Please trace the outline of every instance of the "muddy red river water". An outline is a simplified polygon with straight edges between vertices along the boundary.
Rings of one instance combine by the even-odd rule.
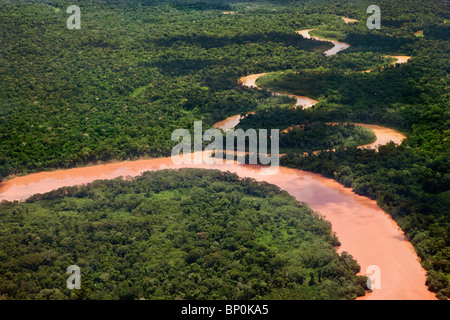
[[[381,288],[376,289],[362,299],[434,299],[434,295],[425,286],[425,271],[421,266],[412,247],[394,221],[372,200],[355,194],[350,188],[346,188],[334,180],[300,170],[280,167],[276,174],[265,174],[266,167],[256,165],[216,163],[212,165],[205,164],[176,164],[171,157],[97,165],[87,167],[32,174],[5,181],[0,184],[0,200],[23,200],[34,194],[47,192],[61,187],[84,184],[99,179],[112,179],[118,177],[136,176],[145,171],[193,167],[234,172],[243,177],[252,177],[259,181],[267,181],[278,186],[323,215],[325,219],[331,222],[333,230],[341,242],[340,252],[347,251],[361,264],[361,274],[372,275],[366,272],[370,266],[377,266],[380,271],[378,275]]]

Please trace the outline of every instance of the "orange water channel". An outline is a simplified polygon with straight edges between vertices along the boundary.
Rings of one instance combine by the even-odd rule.
[[[304,29],[296,32],[304,38],[309,39],[313,39],[318,41],[331,42],[334,46],[334,47],[324,52],[325,55],[329,56],[333,55],[350,47],[350,45],[346,43],[342,42],[315,37],[310,35],[309,32],[315,29]],[[274,95],[279,95],[287,96],[291,98],[295,99],[295,106],[300,108],[300,106],[304,109],[310,108],[319,102],[318,100],[305,96],[269,91]],[[257,85],[256,82],[259,78],[268,74],[269,73],[259,73],[246,76],[239,79],[240,84],[249,88],[252,88],[263,89]],[[402,55],[386,55],[383,57],[391,57],[396,59],[392,64],[402,64],[408,62],[411,57]],[[228,124],[235,123],[236,126],[241,116],[237,115],[232,119],[222,120]],[[366,70],[362,73],[370,72],[373,70]]]
[[[366,274],[367,268],[372,265],[379,266],[381,289],[375,289],[364,298],[371,299],[434,299],[434,295],[428,291],[425,285],[426,276],[411,245],[405,238],[403,233],[389,215],[384,212],[373,200],[357,195],[351,190],[331,179],[301,170],[279,167],[276,174],[266,174],[266,168],[258,165],[217,163],[213,164],[177,164],[172,157],[152,159],[122,162],[33,174],[8,180],[0,184],[0,200],[21,200],[38,193],[44,193],[65,186],[79,185],[88,183],[98,179],[112,179],[117,177],[138,176],[143,172],[165,169],[194,168],[215,169],[237,173],[241,177],[250,177],[260,181],[265,181],[278,186],[323,215],[325,219],[331,222],[332,228],[341,242],[339,252],[347,251],[357,260],[361,267],[361,274]]]
[[[369,266],[376,266],[380,269],[376,276],[381,288],[375,287],[372,292],[361,299],[424,300],[435,299],[434,294],[427,290],[425,285],[426,275],[411,244],[406,240],[403,233],[393,219],[378,206],[375,201],[355,193],[332,179],[301,170],[282,167],[277,168],[275,173],[262,166],[237,163],[228,164],[216,159],[213,164],[193,164],[179,163],[180,157],[168,157],[166,158],[146,159],[95,165],[85,167],[36,173],[10,179],[0,183],[0,200],[23,200],[33,195],[48,192],[64,186],[82,185],[100,179],[111,179],[119,177],[136,177],[144,172],[166,169],[199,168],[234,172],[241,177],[249,177],[276,185],[288,192],[298,200],[305,203],[318,212],[331,223],[333,229],[341,243],[338,252],[346,251],[352,255],[361,266],[361,273],[370,277]],[[372,125],[358,124],[372,129],[377,137],[377,141],[364,147],[374,148],[391,140],[399,144],[405,137],[394,130]],[[228,119],[216,124],[215,127],[232,128],[239,122],[240,114],[233,119]],[[209,157],[207,153],[201,153],[196,156]]]
[[[359,21],[360,20],[345,17],[341,17],[344,21],[346,24],[353,23],[355,23]]]
[[[361,274],[365,274],[368,267],[374,265],[379,267],[381,288],[377,289],[363,298],[368,299],[434,299],[434,295],[425,286],[425,273],[411,245],[405,238],[403,233],[389,215],[384,212],[373,200],[357,195],[351,190],[331,179],[301,170],[279,167],[276,174],[266,174],[266,168],[258,165],[216,163],[212,164],[177,164],[172,157],[112,163],[72,169],[38,173],[12,179],[0,183],[0,200],[23,200],[34,194],[43,193],[65,186],[86,184],[98,179],[111,179],[119,177],[138,176],[143,172],[165,169],[194,168],[215,169],[237,173],[241,177],[248,177],[274,184],[287,191],[298,200],[307,204],[314,210],[318,211],[332,224],[332,228],[341,242],[339,252],[347,251],[361,264]],[[392,130],[376,126],[372,128],[377,135],[377,142],[390,140],[389,133],[395,133],[391,138],[396,141],[403,136]]]
[[[318,101],[314,99],[310,98],[306,96],[301,96],[297,95],[280,93],[272,91],[269,91],[274,95],[283,96],[287,96],[295,99],[296,103],[295,104],[296,107],[301,106],[305,109],[311,107],[317,103],[318,103]],[[239,83],[244,86],[251,88],[255,88],[262,89],[256,85],[256,81],[262,76],[266,75],[268,73],[257,73],[259,74],[254,74],[240,78]]]

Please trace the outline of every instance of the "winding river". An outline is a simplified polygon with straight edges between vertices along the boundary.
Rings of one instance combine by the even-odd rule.
[[[318,101],[314,99],[310,98],[306,96],[302,96],[289,94],[280,93],[272,91],[269,91],[274,95],[283,96],[287,96],[291,98],[295,99],[295,105],[296,107],[301,106],[305,109],[311,107],[317,103],[318,103]],[[239,83],[244,86],[251,88],[254,88],[263,89],[256,85],[256,81],[261,77],[267,74],[268,73],[257,73],[259,74],[254,74],[240,78]]]
[[[215,169],[237,173],[241,177],[249,177],[276,185],[290,193],[298,200],[306,203],[313,209],[320,212],[326,220],[330,221],[333,229],[341,243],[338,252],[347,251],[361,264],[361,274],[365,274],[369,266],[379,266],[380,287],[361,299],[407,299],[422,300],[435,299],[434,294],[427,290],[425,283],[426,278],[425,271],[421,266],[411,244],[405,238],[404,234],[390,216],[383,211],[374,201],[359,195],[333,180],[320,175],[296,169],[280,167],[278,173],[273,175],[263,175],[266,168],[258,165],[234,164],[223,164],[218,161],[213,164],[176,164],[173,158],[146,159],[111,163],[71,169],[37,173],[0,182],[0,200],[23,200],[34,194],[43,193],[62,187],[89,183],[98,179],[111,179],[119,177],[138,176],[143,172],[165,169],[198,168]],[[374,148],[389,141],[399,143],[405,138],[400,132],[374,125],[358,124],[372,129],[377,137],[377,141],[364,147]],[[218,123],[214,126],[226,129],[234,127],[240,121],[240,114]],[[253,75],[239,81],[244,85],[254,85],[258,75]],[[313,105],[318,102],[309,102]]]
[[[333,55],[350,47],[350,45],[346,43],[338,41],[319,38],[314,36],[310,35],[310,31],[315,30],[313,29],[306,29],[304,30],[297,31],[298,35],[299,34],[304,38],[319,41],[331,42],[334,46],[334,47],[324,52],[325,56],[329,56]]]

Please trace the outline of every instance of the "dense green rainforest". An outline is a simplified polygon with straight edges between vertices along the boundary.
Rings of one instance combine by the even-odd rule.
[[[0,235],[0,293],[7,299],[202,299],[354,299],[358,295],[364,295],[367,278],[356,275],[360,267],[348,253],[337,254],[334,248],[339,242],[332,233],[330,224],[310,209],[298,203],[295,198],[275,186],[250,179],[240,179],[234,174],[211,170],[185,169],[148,172],[131,181],[119,179],[97,181],[86,186],[63,188],[45,195],[37,195],[20,204],[8,203],[0,205],[1,230]],[[83,286],[79,291],[65,288],[67,275],[61,272],[73,263],[83,269]]]
[[[399,129],[409,137],[400,146],[388,145],[378,151],[358,150],[340,140],[342,147],[337,152],[305,157],[291,153],[281,160],[283,165],[321,173],[351,187],[358,193],[371,197],[399,223],[428,271],[428,286],[442,299],[450,296],[449,233],[449,214],[450,200],[448,96],[449,42],[449,8],[444,1],[380,0],[377,4],[382,10],[382,30],[368,30],[366,25],[368,1],[307,0],[301,1],[236,1],[190,0],[186,1],[104,0],[81,1],[43,0],[15,1],[7,0],[0,4],[0,179],[34,172],[85,165],[100,161],[134,159],[144,156],[156,157],[169,155],[173,145],[169,138],[174,129],[191,128],[195,120],[203,120],[204,128],[231,115],[256,110],[239,124],[243,128],[285,128],[294,125],[317,128],[324,122],[345,121],[372,123]],[[109,230],[124,223],[145,223],[146,217],[127,214],[127,201],[102,195],[109,183],[102,182],[85,188],[98,198],[70,189],[68,199],[60,195],[24,204],[2,204],[2,235],[11,245],[33,243],[41,226],[26,214],[26,209],[44,214],[62,234],[54,237],[61,242],[75,232],[43,208],[54,205],[59,218],[66,209],[86,216],[68,216],[68,220],[84,219],[80,228],[89,234],[96,228],[87,209],[104,202],[102,219],[113,225]],[[68,296],[68,292],[37,291],[47,283],[36,275],[49,272],[59,279],[51,270],[60,258],[65,267],[69,257],[58,258],[58,246],[50,240],[45,251],[7,251],[3,239],[0,251],[1,276],[9,281],[0,290],[9,296],[23,298],[26,290],[19,283],[29,283],[31,298]],[[338,269],[344,269],[346,286],[335,290],[336,274],[319,276],[320,268],[303,266],[302,282],[308,285],[304,288],[290,287],[298,298],[352,298],[360,291],[350,262],[340,260],[327,249]],[[93,279],[86,297],[134,298],[143,294],[175,298],[170,291],[157,291],[160,284],[175,279],[168,273],[174,265],[167,264],[168,278],[127,291],[128,282],[142,276],[138,257],[129,257],[106,246],[105,251],[120,256],[127,279],[104,272],[117,286],[98,291],[93,288],[103,280]],[[264,271],[252,287],[236,292],[226,289],[238,278],[223,279],[223,288],[213,293],[206,283],[201,292],[184,297],[203,298],[210,294],[217,298],[285,297],[293,292],[283,291],[272,277],[264,278],[273,271],[270,264],[261,266]],[[265,88],[307,95],[321,102],[308,110],[293,109],[288,98],[272,97],[268,91],[245,88],[237,84],[239,77],[262,72],[276,72],[260,79],[258,83]],[[321,53],[331,47],[329,43],[303,39],[295,30],[315,28],[314,34],[347,42],[351,47],[335,56],[326,57]],[[311,149],[324,141],[326,135],[333,142],[334,128],[319,130],[322,135],[310,135],[301,146],[293,139],[310,133],[297,131],[286,136],[284,147]],[[68,30],[66,8],[73,4],[81,6],[82,30]],[[138,202],[139,182],[109,182]],[[134,230],[121,229],[122,234],[116,239],[121,246],[143,245],[132,241]],[[408,64],[386,67],[391,61],[386,54],[401,54],[413,56]],[[205,270],[198,266],[186,283],[171,283],[174,289],[203,278]],[[175,247],[173,254],[181,271],[185,251]],[[79,242],[79,251],[87,253],[97,240],[87,243]],[[232,189],[242,182],[229,178],[220,182]],[[175,188],[166,192],[181,201],[183,190]],[[301,236],[302,244],[309,248],[317,240]],[[216,250],[210,242],[200,254],[211,255]],[[359,19],[359,23],[345,24],[340,16]],[[43,270],[33,270],[33,263],[48,262]],[[231,259],[225,248],[219,248],[224,260]],[[325,278],[331,282],[329,292],[322,286]],[[320,241],[330,244],[326,229]],[[210,275],[218,275],[220,267],[214,266]],[[249,221],[245,228],[258,235]],[[233,203],[236,212],[246,209]],[[22,239],[26,225],[28,239]],[[423,29],[423,37],[413,34]],[[168,203],[159,207],[170,211]],[[98,229],[106,228],[99,219]],[[262,187],[263,193],[275,192]],[[374,68],[372,73],[358,72]],[[112,230],[105,239],[115,236]],[[134,260],[138,269],[130,268]]]

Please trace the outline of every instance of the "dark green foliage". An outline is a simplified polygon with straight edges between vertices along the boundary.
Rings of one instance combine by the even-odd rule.
[[[333,245],[338,243],[331,230],[331,226],[310,209],[299,204],[294,198],[275,186],[249,179],[240,179],[234,174],[208,170],[186,169],[148,172],[131,181],[117,179],[109,181],[97,181],[86,186],[65,188],[43,195],[35,195],[24,203],[0,203],[0,297],[6,299],[168,299],[353,299],[364,292],[361,281],[356,275],[360,267],[347,253],[337,254]],[[82,281],[81,290],[70,291],[66,287],[66,268],[74,264],[81,268]]]
[[[330,125],[323,123],[314,122],[300,127],[295,127],[286,133],[280,133],[280,153],[289,152],[296,152],[300,153],[319,150],[330,150],[343,147],[344,148],[355,147],[373,142],[376,138],[373,132],[367,129],[350,124],[336,125]]]

